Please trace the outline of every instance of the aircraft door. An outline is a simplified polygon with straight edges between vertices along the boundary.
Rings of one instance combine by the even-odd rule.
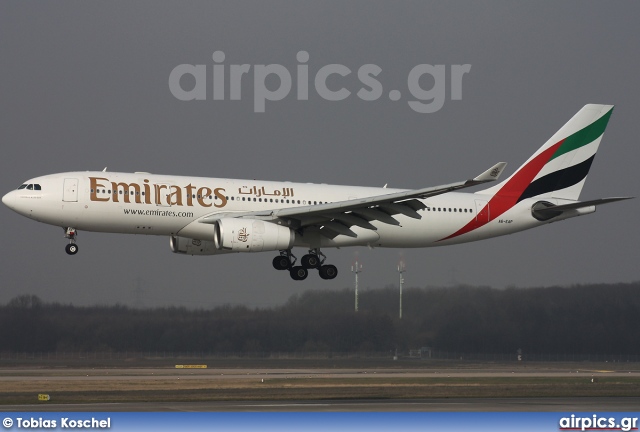
[[[480,200],[475,200],[476,212],[476,221],[481,224],[488,223],[490,216],[490,211],[488,202]]]
[[[78,202],[78,179],[72,178],[64,178],[63,193],[63,202]]]

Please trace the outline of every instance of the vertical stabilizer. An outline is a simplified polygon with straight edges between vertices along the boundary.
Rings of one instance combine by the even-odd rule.
[[[502,182],[490,188],[476,193],[499,196],[510,200],[514,200],[513,204],[525,199],[538,196],[574,200],[578,199],[613,109],[613,105],[602,105],[590,104],[585,106],[559,130],[511,176]]]

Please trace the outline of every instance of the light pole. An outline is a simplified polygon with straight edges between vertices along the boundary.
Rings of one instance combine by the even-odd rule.
[[[404,280],[403,274],[406,270],[405,262],[401,260],[398,265],[397,269],[399,274],[399,319],[403,318],[402,317],[402,291]]]
[[[358,274],[363,271],[362,270],[362,265],[358,263],[357,259],[355,263],[351,268],[351,271],[355,273],[355,312],[358,312]]]

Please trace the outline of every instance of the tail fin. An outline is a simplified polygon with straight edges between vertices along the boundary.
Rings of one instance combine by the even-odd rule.
[[[593,160],[613,109],[613,105],[602,105],[590,104],[585,106],[557,132],[512,175],[502,182],[490,188],[476,193],[506,198],[514,204],[527,198],[538,196],[574,200],[578,199]]]

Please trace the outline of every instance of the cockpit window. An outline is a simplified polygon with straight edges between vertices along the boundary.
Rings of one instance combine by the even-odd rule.
[[[24,189],[31,190],[35,190],[39,191],[42,190],[40,184],[22,184],[22,185],[18,187],[18,190]]]

